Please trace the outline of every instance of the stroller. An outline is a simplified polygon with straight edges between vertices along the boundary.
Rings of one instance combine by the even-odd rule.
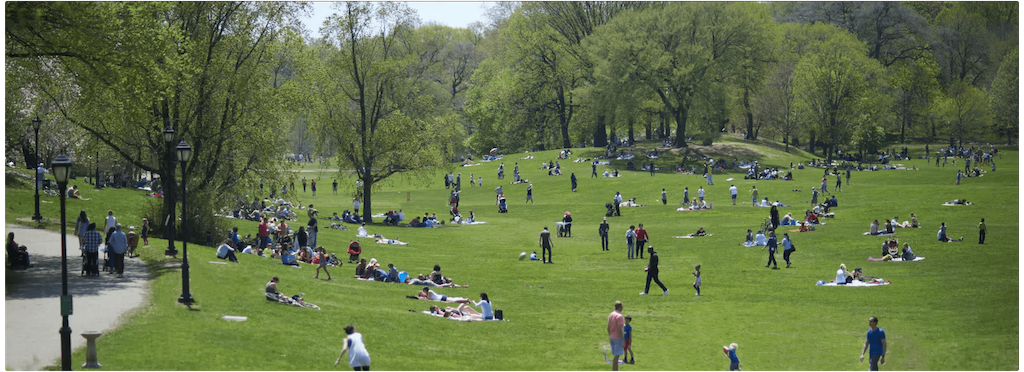
[[[557,236],[558,237],[565,237],[566,235],[566,231],[564,222],[556,222]]]
[[[614,203],[608,202],[610,203],[606,203],[605,208],[606,206],[606,217],[610,217],[613,216],[614,212],[615,212]]]

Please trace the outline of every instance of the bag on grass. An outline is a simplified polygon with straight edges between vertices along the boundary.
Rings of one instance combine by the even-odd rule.
[[[494,312],[494,316],[495,320],[503,320],[503,310],[495,310]]]

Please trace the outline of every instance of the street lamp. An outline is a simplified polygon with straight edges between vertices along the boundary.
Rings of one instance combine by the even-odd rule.
[[[183,139],[176,148],[176,152],[177,158],[181,165],[182,171],[181,186],[182,184],[182,223],[181,225],[183,232],[186,231],[187,218],[186,201],[186,183],[187,181],[186,166],[191,157],[192,152],[191,148]],[[187,252],[187,241],[186,234],[182,233],[182,238],[183,255],[182,264],[182,293],[177,302],[190,306],[194,301],[189,290],[189,268]]]
[[[72,299],[68,292],[67,250],[65,200],[66,200],[66,192],[60,192],[61,237],[62,265],[62,278],[61,313],[63,320],[63,324],[60,330],[61,340],[62,370],[71,371],[71,330],[68,317],[72,314]],[[65,155],[62,154],[57,156],[51,165],[54,175],[60,190],[64,190],[68,182],[70,171],[73,164]]]
[[[40,211],[40,206],[39,189],[41,188],[42,178],[43,177],[40,171],[42,164],[39,158],[39,139],[38,135],[41,124],[41,121],[37,115],[31,122],[35,132],[35,163],[37,164],[36,171],[35,209],[35,213],[32,218],[35,221],[41,221],[42,217]]]
[[[171,209],[169,212],[172,218],[172,222],[168,225],[169,229],[168,243],[168,247],[165,251],[165,256],[177,256],[177,251],[174,245],[175,236],[175,226],[173,218],[174,214],[173,204]],[[168,125],[163,132],[163,137],[168,147],[172,146],[174,138],[174,130]],[[170,160],[171,162],[170,172],[173,179],[173,160]],[[166,180],[162,180],[161,184],[167,186]]]

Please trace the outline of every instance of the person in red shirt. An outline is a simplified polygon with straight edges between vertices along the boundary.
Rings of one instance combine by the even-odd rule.
[[[258,226],[258,235],[260,239],[259,245],[259,249],[265,248],[269,243],[269,228],[267,219],[263,218],[261,222]]]
[[[645,245],[649,240],[648,234],[644,228],[642,223],[638,224],[638,228],[635,232],[637,236],[637,241],[635,245],[635,250],[634,257],[638,257],[642,259]]]

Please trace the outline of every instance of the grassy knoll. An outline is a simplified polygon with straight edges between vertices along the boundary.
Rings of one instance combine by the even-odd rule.
[[[633,320],[636,363],[622,370],[722,370],[729,366],[719,347],[737,341],[744,370],[862,370],[868,366],[857,361],[870,315],[878,316],[888,337],[887,369],[938,370],[1010,370],[1019,368],[1018,152],[1006,152],[994,172],[955,185],[955,166],[935,167],[920,159],[901,163],[921,170],[856,172],[838,195],[837,217],[812,233],[790,234],[798,248],[792,269],[765,270],[766,252],[740,246],[746,229],[756,227],[768,213],[768,208],[751,208],[748,192],[755,183],[763,196],[794,206],[779,211],[799,215],[809,206],[811,186],[819,187],[822,169],[794,170],[795,181],[750,181],[738,174],[715,174],[715,186],[706,186],[701,176],[623,171],[622,178],[590,178],[590,164],[561,161],[564,177],[549,177],[538,167],[556,154],[548,150],[518,163],[522,174],[534,184],[535,205],[523,205],[526,185],[508,185],[518,154],[506,155],[504,187],[511,212],[499,215],[494,204],[497,162],[455,169],[463,174],[462,212],[474,211],[484,225],[424,229],[372,226],[370,232],[410,242],[408,246],[378,245],[364,239],[365,255],[412,273],[427,273],[438,263],[444,274],[471,288],[443,289],[438,293],[475,298],[485,291],[510,322],[456,322],[408,312],[426,310],[431,303],[406,299],[417,287],[352,280],[353,264],[333,269],[334,281],[313,280],[314,267],[295,269],[278,265],[273,260],[239,254],[239,265],[212,265],[214,249],[190,245],[192,288],[199,311],[189,311],[175,303],[182,283],[178,269],[164,268],[163,243],[157,240],[143,252],[156,274],[150,305],[128,318],[125,326],[98,339],[101,361],[107,370],[331,370],[347,323],[355,323],[365,337],[376,370],[607,370],[600,352],[607,341],[605,322],[614,301],[621,300]],[[403,209],[409,219],[426,211],[447,217],[447,194],[439,172],[427,185],[396,181],[374,195],[374,212]],[[869,262],[867,256],[877,256],[882,238],[862,236],[872,219],[907,218],[910,212],[917,214],[924,228],[899,230],[899,238],[927,260],[913,263]],[[624,234],[628,225],[644,223],[661,258],[661,279],[670,289],[669,295],[638,296],[644,285],[643,260],[626,260]],[[109,209],[128,219],[139,219],[147,199],[135,190],[82,191],[91,201],[70,201],[69,213],[85,208],[95,217]],[[554,265],[515,260],[520,251],[537,251],[537,235],[544,226],[552,228],[567,209],[574,215],[574,237],[555,239]],[[892,285],[872,288],[817,288],[814,281],[833,278],[840,263],[892,281]],[[610,217],[612,252],[601,252],[596,228],[616,190],[648,206],[622,210],[622,217]],[[296,203],[313,204],[326,216],[352,207],[344,186],[335,197],[330,191],[330,176],[322,176],[317,197],[300,191]],[[280,289],[285,293],[306,292],[306,298],[325,309],[318,312],[266,303],[262,286],[273,275],[281,277]],[[8,187],[5,199],[8,222],[32,214],[31,190]],[[676,212],[684,186],[694,195],[702,184],[716,209],[698,212]],[[762,147],[730,142],[773,165],[810,159]],[[344,248],[356,233],[321,228],[319,243],[343,258]],[[934,238],[940,222],[947,222],[950,236],[966,236],[964,243],[940,243]],[[696,263],[703,265],[703,297],[695,297],[690,273]],[[987,243],[979,247],[975,225],[984,217],[990,229]],[[692,233],[701,226],[717,236],[695,239],[674,239],[670,236]],[[730,206],[727,189],[732,182],[740,189],[740,205]],[[974,206],[945,208],[941,203],[957,198],[969,198]],[[249,321],[238,323],[219,320],[222,315],[248,315]],[[256,233],[255,222],[237,221],[242,233]],[[469,172],[484,178],[484,187],[469,187]],[[576,171],[580,190],[570,193],[569,173]],[[43,216],[57,216],[56,204],[44,204]],[[669,205],[660,205],[660,189],[667,188]],[[75,366],[84,362],[84,350],[75,353]],[[574,156],[590,156],[595,150],[579,150]]]

